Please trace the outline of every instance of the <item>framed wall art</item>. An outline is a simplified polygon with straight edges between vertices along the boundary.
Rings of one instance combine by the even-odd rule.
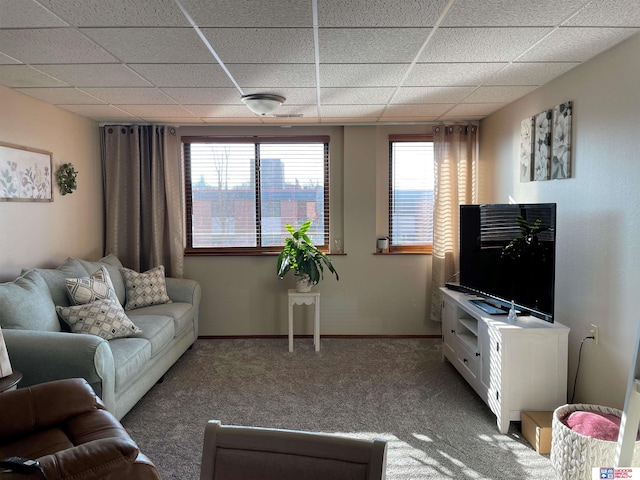
[[[520,182],[528,182],[532,180],[532,171],[534,142],[534,117],[529,117],[522,120],[521,125],[520,165]]]
[[[572,118],[572,103],[569,101],[555,107],[553,111],[553,139],[552,144],[551,179],[563,179],[570,178],[571,174],[571,144],[572,130],[571,126]]]
[[[0,201],[52,202],[52,154],[48,152],[9,144],[0,143]]]
[[[535,116],[535,130],[534,153],[533,180],[548,180],[550,177],[551,139],[551,128],[552,110],[547,110],[540,113]]]

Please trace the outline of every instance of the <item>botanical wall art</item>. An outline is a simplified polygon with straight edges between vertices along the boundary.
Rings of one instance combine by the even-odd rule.
[[[522,120],[521,125],[521,135],[520,158],[520,178],[521,182],[527,182],[532,180],[532,159],[534,135],[533,136],[534,128],[534,117],[530,117]]]
[[[552,111],[548,110],[540,113],[535,116],[535,130],[534,153],[534,161],[533,176],[534,180],[545,180],[549,179],[550,147],[551,149],[551,123]]]
[[[52,176],[51,153],[7,144],[0,144],[0,201],[31,201],[48,202],[52,201]]]
[[[568,101],[557,106],[553,109],[544,111],[534,116],[523,119],[521,123],[520,170],[520,182],[570,178],[571,174],[572,101]]]
[[[564,179],[570,177],[571,159],[571,133],[572,105],[570,101],[559,105],[554,108],[553,117],[553,138],[552,142],[551,179]]]

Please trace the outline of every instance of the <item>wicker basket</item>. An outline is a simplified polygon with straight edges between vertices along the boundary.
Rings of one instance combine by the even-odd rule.
[[[615,409],[601,406],[584,404],[569,404],[557,408],[554,412],[552,422],[552,442],[550,458],[558,479],[563,480],[592,480],[592,467],[602,467],[613,466],[617,446],[617,442],[602,440],[580,434],[567,427],[561,420],[574,411],[592,411],[607,414],[613,414],[621,417],[622,411]],[[635,443],[632,466],[640,466],[640,442]]]

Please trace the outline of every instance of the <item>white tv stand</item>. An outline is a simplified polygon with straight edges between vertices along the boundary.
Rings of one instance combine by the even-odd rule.
[[[516,323],[508,324],[506,315],[489,315],[468,301],[477,297],[460,292],[441,288],[443,295],[442,317],[443,339],[443,358],[448,359],[496,415],[498,428],[501,433],[507,433],[511,421],[520,421],[521,411],[551,411],[566,403],[567,393],[568,327],[558,323],[549,323],[531,316],[519,316]]]

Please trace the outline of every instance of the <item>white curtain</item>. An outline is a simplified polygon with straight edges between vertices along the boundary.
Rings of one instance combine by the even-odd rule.
[[[150,125],[140,126],[107,125],[101,128],[101,140],[105,206],[105,252],[117,255],[124,266],[141,272],[157,266],[164,265],[168,276],[181,278],[183,274],[184,236],[183,229],[183,172],[179,139],[175,127]]]
[[[459,267],[459,208],[461,204],[477,203],[478,151],[478,125],[455,125],[437,126],[433,127],[435,172],[434,209],[434,223],[432,265],[431,306],[431,320],[440,321],[440,307],[442,299],[440,288],[457,274]]]

